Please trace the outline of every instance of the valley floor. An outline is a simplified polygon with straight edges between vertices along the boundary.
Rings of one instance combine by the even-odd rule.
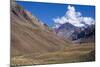
[[[62,50],[53,52],[39,53],[38,52],[36,53],[29,54],[18,56],[11,57],[11,66],[28,65],[36,65],[40,64],[38,65],[43,64],[52,64],[63,63],[82,62],[95,61],[95,47],[94,43],[83,43],[85,44],[81,43],[83,44],[74,44],[66,47]]]

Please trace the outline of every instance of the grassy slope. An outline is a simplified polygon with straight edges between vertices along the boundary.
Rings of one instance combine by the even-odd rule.
[[[36,56],[35,56],[32,54],[28,54],[20,56],[13,57],[12,60],[13,63],[11,64],[20,65],[25,65],[40,64],[46,64],[50,63],[49,64],[59,63],[63,63],[67,62],[65,63],[75,62],[79,62],[94,61],[95,59],[94,48],[94,44],[92,43],[88,43],[90,44],[84,43],[86,44],[77,45],[69,46],[60,51],[50,52],[46,52],[41,54],[41,53],[36,54]]]

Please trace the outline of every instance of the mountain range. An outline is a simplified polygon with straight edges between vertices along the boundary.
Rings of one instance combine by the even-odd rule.
[[[90,26],[86,28],[79,28],[75,26],[71,25],[73,24],[66,23],[62,25],[57,29],[54,30],[54,31],[48,28],[48,26],[41,21],[39,20],[32,14],[19,5],[13,0],[12,2],[11,0],[11,65],[14,66],[19,65],[25,65],[42,64],[60,63],[64,63],[64,62],[68,63],[70,62],[93,61],[95,60],[95,49],[94,42],[85,42],[80,44],[81,43],[75,44],[77,43],[71,43],[73,41],[80,39],[83,41],[82,39],[86,39],[91,37],[93,36],[94,38],[94,26],[95,28],[94,24],[92,28],[92,26]],[[89,40],[91,41],[91,39]],[[71,42],[69,42],[70,40]]]
[[[89,25],[82,27],[78,27],[73,25],[69,23],[65,23],[59,26],[59,27],[55,29],[56,33],[58,36],[62,37],[67,40],[70,40],[70,42],[75,42],[73,43],[78,42],[76,43],[81,42],[94,42],[95,38],[95,25]]]

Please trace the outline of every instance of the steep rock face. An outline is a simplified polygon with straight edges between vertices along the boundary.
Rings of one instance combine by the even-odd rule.
[[[64,23],[66,24],[61,25],[57,30],[56,32],[58,36],[63,37],[66,39],[70,39],[71,40],[72,39],[71,36],[77,27],[76,27],[69,23]]]
[[[36,54],[34,53],[50,52],[58,50],[61,50],[67,45],[65,41],[58,37],[52,32],[48,30],[47,26],[42,23],[34,16],[32,16],[32,14],[25,10],[14,2],[11,3],[14,5],[11,5],[11,55],[13,56],[25,54],[31,53]]]
[[[61,37],[66,39],[67,40],[75,42],[94,42],[95,38],[95,25],[92,25],[84,27],[77,27],[69,23],[64,23],[66,24],[62,24],[57,30],[56,28],[56,34]]]

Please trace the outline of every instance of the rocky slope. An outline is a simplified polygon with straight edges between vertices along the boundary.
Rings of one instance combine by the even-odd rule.
[[[11,50],[12,48],[11,52],[12,50],[11,54],[14,55],[18,55],[28,53],[43,52],[47,52],[52,51],[61,50],[67,45],[66,42],[55,35],[54,36],[53,32],[49,31],[49,30],[46,25],[45,25],[34,16],[32,16],[32,14],[25,10],[21,7],[15,3],[11,8]]]
[[[75,42],[73,43],[78,42],[95,42],[95,25],[90,25],[86,27],[77,27],[69,23],[64,23],[66,24],[62,24],[59,28],[56,29],[56,34],[61,37],[67,40],[70,40],[70,42]]]

